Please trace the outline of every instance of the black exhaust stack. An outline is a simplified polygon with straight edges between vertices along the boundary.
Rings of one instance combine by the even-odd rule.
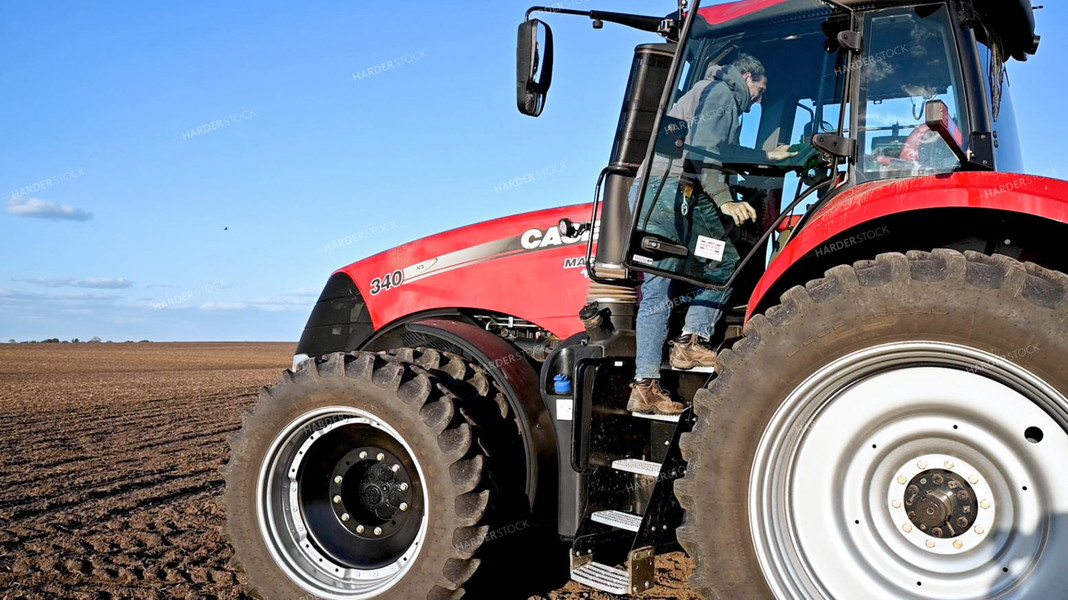
[[[628,238],[631,215],[628,197],[637,170],[646,155],[661,97],[665,88],[675,50],[675,44],[645,44],[637,46],[608,167],[604,173],[604,198],[601,210],[601,221],[595,265],[598,275],[606,279],[626,279],[622,267],[626,243]]]

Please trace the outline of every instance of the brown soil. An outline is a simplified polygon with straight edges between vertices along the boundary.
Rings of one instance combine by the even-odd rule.
[[[256,403],[258,387],[274,382],[291,360],[293,344],[147,344],[0,345],[0,600],[68,598],[81,599],[246,599],[245,578],[227,565],[233,550],[221,532],[224,516],[217,499],[224,485],[218,469],[227,456],[226,437],[239,428],[241,410]],[[693,564],[681,553],[658,558],[659,585],[641,597],[693,599],[684,582]],[[572,584],[534,596],[556,600],[617,598]]]

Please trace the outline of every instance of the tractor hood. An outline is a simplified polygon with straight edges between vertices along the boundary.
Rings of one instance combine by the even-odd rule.
[[[345,266],[334,273],[313,310],[297,350],[300,355],[357,349],[378,330],[413,317],[451,311],[460,314],[489,314],[526,320],[563,338],[583,330],[577,315],[585,302],[588,283],[584,266],[589,233],[576,239],[563,236],[557,226],[564,217],[577,222],[588,220],[593,206],[586,204],[536,211],[470,225],[417,240]]]

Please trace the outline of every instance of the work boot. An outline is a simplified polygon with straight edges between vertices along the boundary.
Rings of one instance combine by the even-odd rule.
[[[685,334],[680,338],[673,341],[669,361],[671,366],[676,369],[686,370],[698,367],[714,367],[717,359],[717,352],[703,345],[697,334]]]
[[[663,415],[679,415],[685,408],[683,404],[673,401],[667,393],[662,390],[657,379],[640,379],[631,384],[632,390],[627,406],[627,411]]]

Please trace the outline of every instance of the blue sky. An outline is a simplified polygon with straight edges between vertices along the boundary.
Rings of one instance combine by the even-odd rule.
[[[485,1],[441,8],[442,3],[335,2],[44,3],[11,1],[0,4],[0,135],[7,142],[0,147],[0,256],[0,341],[98,336],[115,340],[296,340],[319,290],[334,269],[387,248],[443,230],[513,213],[590,200],[597,174],[607,161],[634,46],[654,37],[610,24],[595,32],[587,18],[552,16],[557,58],[553,89],[541,119],[524,118],[515,108],[515,30],[529,4]],[[1053,3],[1038,13],[1044,48],[1028,64],[1014,64],[1011,78],[1029,173],[1062,173],[1063,144],[1068,128],[1062,118],[1068,43],[1055,34],[1068,26],[1068,7]],[[573,7],[665,15],[673,2],[567,0]],[[544,168],[553,174],[524,185],[502,189],[505,182]],[[401,66],[375,74],[370,70],[390,59]]]

